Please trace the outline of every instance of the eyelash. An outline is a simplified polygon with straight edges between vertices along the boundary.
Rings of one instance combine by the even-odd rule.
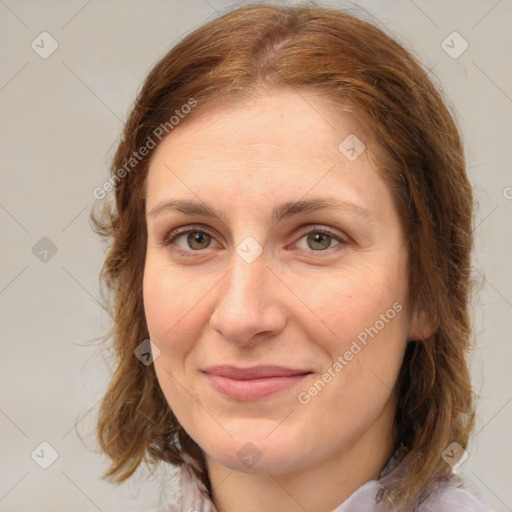
[[[332,253],[331,249],[340,248],[349,244],[348,236],[346,240],[338,234],[324,227],[320,228],[314,226],[310,226],[309,230],[301,233],[300,240],[305,236],[313,233],[317,233],[329,236],[330,237],[339,242],[339,245],[334,247],[316,251],[310,250],[311,253],[325,253],[327,252]],[[174,240],[180,236],[188,234],[192,232],[202,233],[214,238],[212,234],[200,226],[187,226],[187,227],[175,229],[165,236],[161,244],[163,246],[167,247],[172,244],[173,244]],[[189,257],[195,257],[194,253],[199,253],[204,250],[183,250],[174,246],[173,251],[177,252],[180,256]],[[322,257],[319,254],[318,257]]]

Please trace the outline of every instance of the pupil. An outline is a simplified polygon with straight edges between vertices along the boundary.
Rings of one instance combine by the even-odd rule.
[[[322,244],[323,241],[324,243],[324,247],[322,247],[322,249],[326,249],[329,244],[328,243],[326,247],[325,245],[325,241],[329,238],[328,235],[322,234],[323,233],[319,233],[312,235],[312,242],[316,244]]]
[[[192,248],[196,248],[194,246],[196,243],[200,245],[204,243],[205,239],[205,235],[203,233],[197,232],[195,233],[191,233],[189,236]]]

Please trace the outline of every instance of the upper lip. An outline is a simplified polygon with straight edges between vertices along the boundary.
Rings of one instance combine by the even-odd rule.
[[[202,371],[206,373],[225,377],[238,380],[244,380],[269,377],[278,377],[299,375],[311,373],[309,370],[297,369],[271,365],[267,365],[248,367],[245,368],[228,365],[220,365],[209,367]]]

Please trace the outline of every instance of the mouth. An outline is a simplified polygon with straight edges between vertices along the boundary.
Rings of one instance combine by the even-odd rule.
[[[247,368],[243,368],[231,366],[215,366],[203,370],[214,389],[223,395],[236,400],[245,401],[261,399],[282,392],[293,387],[313,373],[309,370],[296,369],[274,366],[260,366]]]

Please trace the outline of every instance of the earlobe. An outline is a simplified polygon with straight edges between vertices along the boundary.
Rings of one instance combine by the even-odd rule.
[[[410,324],[409,326],[408,341],[420,341],[425,340],[435,333],[439,326],[439,321],[437,318],[433,318],[424,311],[415,308],[411,316]]]

